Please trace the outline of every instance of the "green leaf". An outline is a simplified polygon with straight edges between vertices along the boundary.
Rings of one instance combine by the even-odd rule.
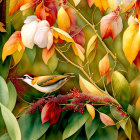
[[[31,64],[33,64],[36,56],[36,46],[34,46],[33,49],[26,48],[26,50],[25,50],[28,58]]]
[[[3,134],[0,138],[0,140],[11,140],[11,139],[8,133]]]
[[[42,125],[40,112],[36,112],[33,114],[26,114],[19,118],[21,119],[18,120],[21,132],[22,140],[36,140],[40,138],[48,129],[49,127],[49,123],[46,123]]]
[[[8,75],[9,70],[10,60],[11,57],[7,57],[7,58],[4,63],[3,63],[1,59],[0,60],[0,76],[1,74],[3,78],[6,79]]]
[[[17,97],[17,93],[15,88],[11,81],[9,82],[8,82],[9,96],[10,100],[9,101],[8,108],[12,111],[14,109],[16,102]]]
[[[0,103],[1,103],[7,107],[9,102],[9,94],[7,85],[4,79],[0,76]]]
[[[89,140],[96,131],[98,128],[100,123],[100,119],[98,118],[100,118],[98,113],[97,112],[95,118],[93,121],[90,117],[85,124],[85,128],[87,139]]]
[[[116,107],[110,106],[110,109],[111,113],[115,119],[119,121],[125,119],[125,117],[121,116],[121,112],[116,110]]]
[[[139,117],[138,124],[138,130],[140,133],[140,119]]]
[[[21,135],[19,126],[17,121],[15,117],[8,108],[7,108],[0,103],[1,111],[4,121],[5,122],[8,133],[12,140],[21,140]]]
[[[56,55],[56,53],[54,53],[54,55],[50,58],[48,62],[48,66],[52,73],[54,72],[54,71],[57,67],[58,63],[58,59]]]
[[[68,124],[65,129],[63,133],[63,139],[65,139],[71,136],[79,130],[85,123],[89,117],[89,112],[88,114],[86,110],[82,115],[82,113],[78,113],[78,112],[72,114],[69,119],[68,122]]]
[[[128,138],[131,140],[132,126],[130,118],[128,118],[119,122],[120,125],[123,129]]]
[[[129,104],[130,98],[130,90],[129,85],[127,81],[124,76],[120,73],[116,71],[114,73],[113,71],[112,80],[112,87],[114,96],[124,108],[126,111],[127,109]]]
[[[118,136],[118,132],[116,126],[110,126],[103,128],[99,128],[96,132],[91,138],[90,140],[117,140]]]

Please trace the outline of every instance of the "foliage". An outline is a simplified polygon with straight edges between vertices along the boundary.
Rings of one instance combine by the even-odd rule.
[[[6,15],[5,17],[6,23],[0,19],[0,140],[24,140],[71,139],[105,140],[130,139],[138,140],[140,136],[140,81],[140,13],[140,0],[63,0],[8,0],[6,3]],[[1,0],[0,4],[4,4]]]

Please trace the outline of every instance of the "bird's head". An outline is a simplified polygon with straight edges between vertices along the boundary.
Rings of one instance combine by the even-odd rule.
[[[21,77],[17,79],[20,79],[25,82],[31,85],[32,81],[34,78],[35,77],[37,76],[30,74],[25,74]]]

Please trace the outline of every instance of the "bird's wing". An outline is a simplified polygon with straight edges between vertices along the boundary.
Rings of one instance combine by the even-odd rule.
[[[43,76],[41,77],[36,81],[37,85],[42,87],[49,86],[55,84],[60,81],[65,79],[66,77],[67,79],[67,76],[59,75],[60,76],[56,75],[52,75],[54,76]]]

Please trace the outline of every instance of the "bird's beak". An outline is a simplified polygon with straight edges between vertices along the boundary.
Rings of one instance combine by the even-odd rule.
[[[20,77],[16,79],[23,80],[23,79],[24,78]]]

